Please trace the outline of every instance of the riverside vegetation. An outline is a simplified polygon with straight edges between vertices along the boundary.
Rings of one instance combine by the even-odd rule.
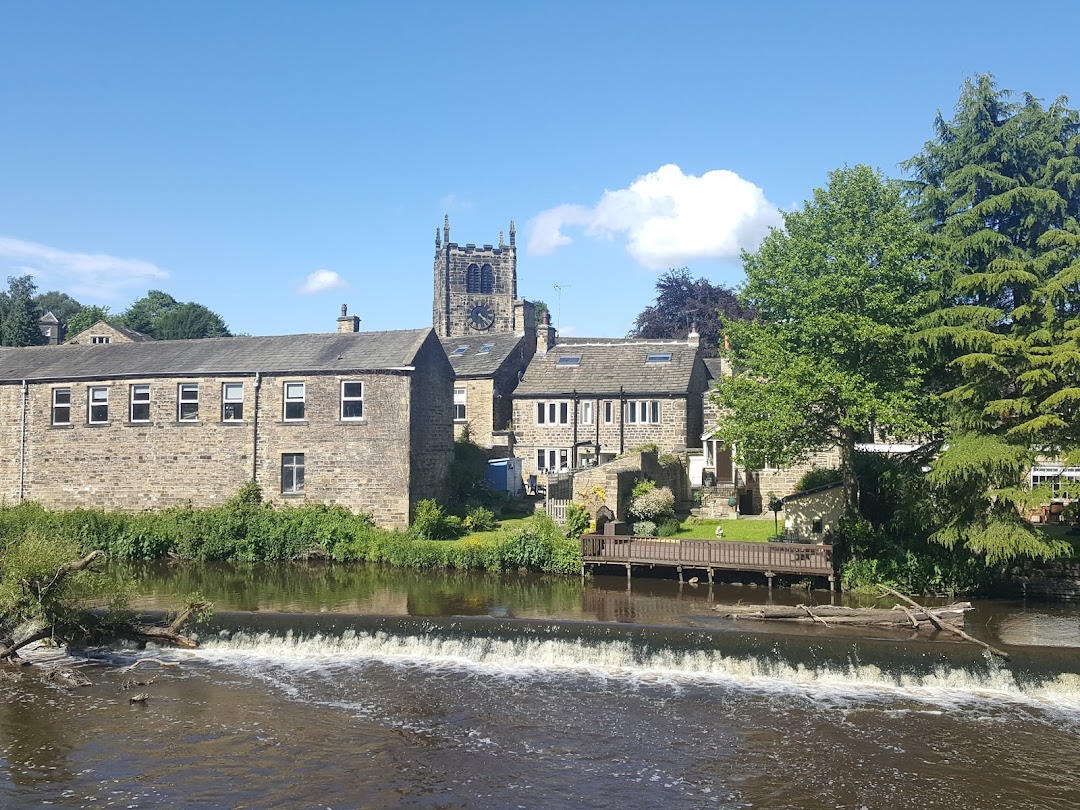
[[[552,521],[542,514],[516,524],[512,530],[445,540],[449,530],[470,520],[445,515],[435,502],[422,502],[412,529],[407,532],[379,529],[366,514],[354,514],[344,507],[323,505],[277,506],[264,502],[255,484],[248,484],[220,508],[175,508],[155,512],[125,513],[82,509],[53,513],[32,502],[0,509],[0,552],[29,534],[45,535],[80,551],[101,550],[116,560],[150,560],[171,557],[183,560],[253,562],[323,558],[340,562],[372,562],[412,568],[438,567],[498,571],[524,569],[554,573],[580,572],[580,548]]]

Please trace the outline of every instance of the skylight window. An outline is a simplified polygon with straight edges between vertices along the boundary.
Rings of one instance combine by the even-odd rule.
[[[671,353],[656,353],[647,355],[646,363],[670,363],[672,357]]]
[[[451,356],[461,356],[465,354],[468,350],[468,346],[459,346],[453,351]]]
[[[477,354],[483,354],[490,353],[493,348],[493,344],[485,344],[481,346]]]
[[[579,366],[581,361],[581,355],[573,356],[569,355],[560,357],[557,361],[557,366],[566,367]]]

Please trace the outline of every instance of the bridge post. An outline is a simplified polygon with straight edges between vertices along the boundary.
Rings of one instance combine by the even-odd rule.
[[[768,588],[771,591],[773,587],[773,579],[775,575],[773,571],[769,570],[764,572],[767,578]]]
[[[683,584],[683,568],[680,564],[679,566],[677,566],[678,577],[680,585]]]

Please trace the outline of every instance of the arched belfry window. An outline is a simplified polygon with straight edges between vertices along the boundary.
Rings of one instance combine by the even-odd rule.
[[[482,285],[481,276],[481,269],[476,263],[472,263],[467,267],[466,276],[466,292],[471,293],[477,293],[481,292]]]
[[[484,294],[490,294],[494,292],[494,277],[493,270],[490,264],[485,263],[482,267],[480,273],[480,292]]]

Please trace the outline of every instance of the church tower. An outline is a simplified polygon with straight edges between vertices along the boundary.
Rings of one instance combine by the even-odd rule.
[[[436,228],[434,271],[433,327],[440,337],[464,337],[499,332],[522,332],[526,327],[524,320],[524,307],[515,305],[517,294],[516,237],[514,222],[510,223],[509,244],[505,244],[501,232],[498,246],[466,244],[462,246],[450,241],[449,219],[446,215],[441,232]]]

